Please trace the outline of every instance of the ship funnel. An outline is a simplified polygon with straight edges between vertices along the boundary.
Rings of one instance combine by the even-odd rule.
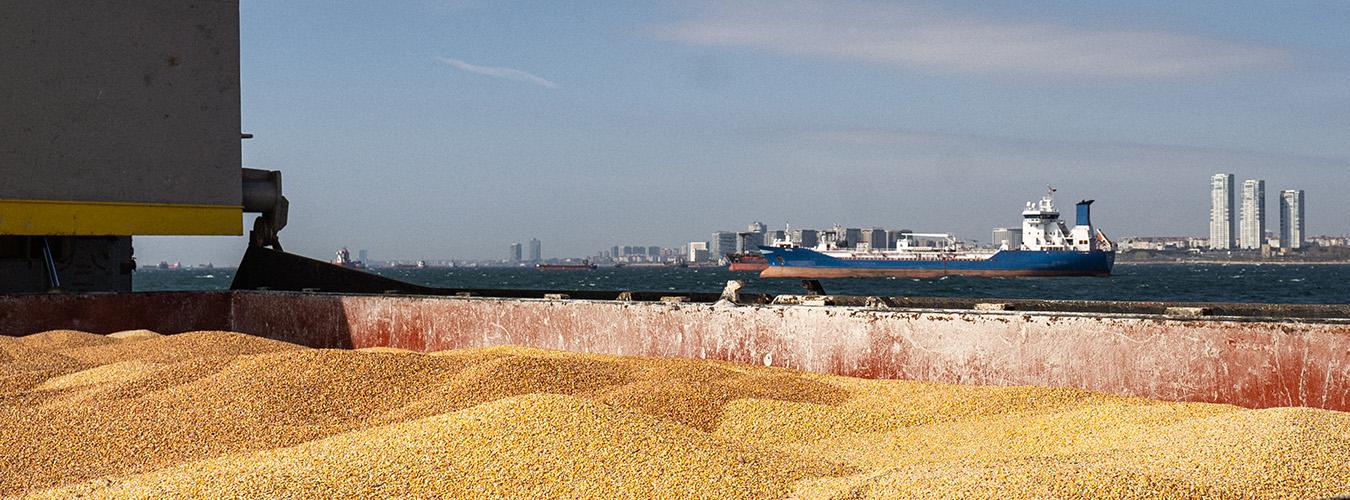
[[[1091,226],[1090,217],[1090,206],[1096,200],[1083,200],[1076,204],[1077,214],[1077,219],[1076,224],[1080,226]]]

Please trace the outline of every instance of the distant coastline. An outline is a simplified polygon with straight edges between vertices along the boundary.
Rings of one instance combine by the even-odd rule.
[[[1139,260],[1117,261],[1116,265],[1232,265],[1346,265],[1350,265],[1350,261],[1302,261],[1280,260],[1175,260],[1150,259],[1148,260]]]
[[[1192,250],[1132,250],[1118,253],[1116,264],[1202,264],[1207,265],[1240,264],[1307,265],[1343,265],[1350,264],[1350,247],[1313,247],[1279,254],[1278,249],[1261,251],[1254,250],[1212,251],[1197,252]]]

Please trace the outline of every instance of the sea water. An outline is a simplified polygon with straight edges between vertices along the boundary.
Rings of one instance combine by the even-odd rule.
[[[1084,277],[1028,278],[949,277],[928,279],[894,278],[820,280],[827,293],[841,295],[917,296],[1028,299],[1298,303],[1350,303],[1350,265],[1201,264],[1117,264],[1113,276],[1106,278]],[[531,268],[391,268],[373,270],[378,274],[415,284],[451,288],[500,288],[677,292],[720,292],[728,280],[744,280],[743,292],[777,294],[803,294],[800,279],[760,279],[755,272],[730,272],[720,268],[610,268],[544,271]],[[143,270],[133,276],[136,291],[189,290],[227,290],[233,277],[233,269]]]

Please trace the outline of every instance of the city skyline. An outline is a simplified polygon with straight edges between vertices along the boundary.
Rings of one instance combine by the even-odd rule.
[[[1235,221],[1234,175],[1230,173],[1216,173],[1210,179],[1210,234],[1206,247],[1213,250],[1224,250],[1236,248],[1252,250],[1268,246],[1286,249],[1303,249],[1306,240],[1305,193],[1304,189],[1283,189],[1278,192],[1278,231],[1273,242],[1269,238],[1271,234],[1268,228],[1268,214],[1266,207],[1265,181],[1261,179],[1247,179],[1242,182],[1240,221]],[[1231,232],[1236,226],[1238,230],[1236,239]]]
[[[245,166],[285,171],[291,214],[281,240],[291,252],[324,259],[340,246],[377,249],[390,259],[427,255],[499,259],[508,241],[480,237],[505,226],[548,242],[548,255],[586,255],[602,242],[645,241],[672,247],[754,219],[803,227],[903,227],[984,240],[990,228],[1016,225],[1020,206],[1054,183],[1065,197],[1096,199],[1096,222],[1110,234],[1205,234],[1205,204],[1190,181],[1220,171],[1260,173],[1272,189],[1303,185],[1317,206],[1305,229],[1311,234],[1350,233],[1350,200],[1333,190],[1350,182],[1350,36],[1344,28],[1350,3],[1075,2],[851,1],[640,3],[464,2],[337,4],[303,1],[241,4],[242,99]],[[239,261],[244,237],[137,237],[136,255],[143,260]]]

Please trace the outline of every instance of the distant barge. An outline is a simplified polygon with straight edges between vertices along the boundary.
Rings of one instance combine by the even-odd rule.
[[[585,261],[579,264],[548,264],[542,263],[535,266],[536,270],[592,270],[598,267],[588,261]]]

